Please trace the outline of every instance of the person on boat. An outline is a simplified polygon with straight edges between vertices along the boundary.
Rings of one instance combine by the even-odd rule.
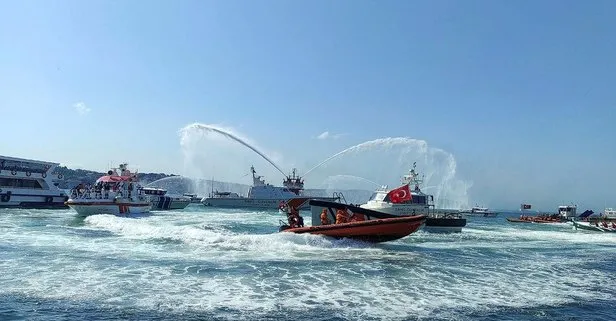
[[[343,210],[342,209],[338,209],[337,211],[336,218],[336,224],[347,223],[349,218],[347,213]]]
[[[321,213],[320,216],[321,225],[327,225],[331,224],[331,221],[329,219],[327,209],[324,208]]]
[[[350,222],[358,222],[365,221],[365,216],[363,214],[357,213],[352,213],[351,217],[350,218]]]
[[[297,216],[292,213],[288,213],[288,224],[290,228],[294,228],[297,227],[298,223],[298,221]]]

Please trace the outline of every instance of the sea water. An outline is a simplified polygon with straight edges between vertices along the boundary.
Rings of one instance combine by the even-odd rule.
[[[336,240],[319,236],[277,233],[280,215],[274,211],[221,210],[192,205],[182,211],[156,212],[148,216],[129,218],[106,215],[77,218],[72,210],[26,210],[0,209],[0,320],[365,320],[466,320],[613,320],[616,313],[616,235],[574,230],[568,224],[517,224],[507,222],[502,214],[495,218],[471,218],[461,234],[432,234],[420,231],[400,240],[379,244],[371,244],[346,239]]]

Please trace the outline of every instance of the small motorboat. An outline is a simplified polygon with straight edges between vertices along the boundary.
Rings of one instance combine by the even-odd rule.
[[[582,229],[586,230],[603,232],[616,233],[616,222],[610,222],[606,221],[598,222],[600,221],[591,222],[585,221],[587,222],[583,222],[572,220],[575,229]]]
[[[280,227],[280,232],[289,232],[301,234],[306,233],[321,235],[337,238],[348,238],[377,243],[391,241],[405,237],[415,232],[426,222],[426,215],[402,216],[397,216],[366,209],[356,206],[342,203],[317,200],[310,200],[309,203],[311,207],[313,226],[303,227],[291,227],[285,224]],[[366,220],[345,223],[322,225],[320,217],[323,209],[326,209],[331,222],[335,222],[335,211],[340,210],[346,211],[350,216],[357,215],[363,216]]]
[[[567,222],[567,220],[560,218],[556,217],[556,218],[548,216],[523,216],[520,218],[507,217],[506,220],[513,223],[560,223]]]
[[[559,213],[546,213],[535,215],[536,216],[522,214],[519,218],[507,217],[507,221],[514,223],[564,223],[569,221],[576,217],[576,206],[559,206]],[[594,213],[592,210],[586,210],[576,218],[581,219],[586,219]]]

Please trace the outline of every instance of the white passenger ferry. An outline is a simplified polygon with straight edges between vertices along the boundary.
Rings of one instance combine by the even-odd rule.
[[[65,192],[57,187],[60,181],[63,180],[63,175],[54,173],[59,164],[57,163],[4,156],[0,156],[0,208],[36,208],[53,209],[68,208],[64,203],[68,198]]]

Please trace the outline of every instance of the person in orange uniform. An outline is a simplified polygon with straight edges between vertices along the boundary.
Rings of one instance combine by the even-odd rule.
[[[335,224],[347,223],[348,221],[348,214],[344,211],[340,209],[338,211],[337,209],[336,220]]]
[[[353,214],[350,219],[350,222],[354,222],[365,221],[365,216],[363,214],[357,213],[353,213]]]
[[[331,221],[330,221],[328,216],[327,209],[323,209],[320,215],[321,225],[327,225],[331,224]]]

